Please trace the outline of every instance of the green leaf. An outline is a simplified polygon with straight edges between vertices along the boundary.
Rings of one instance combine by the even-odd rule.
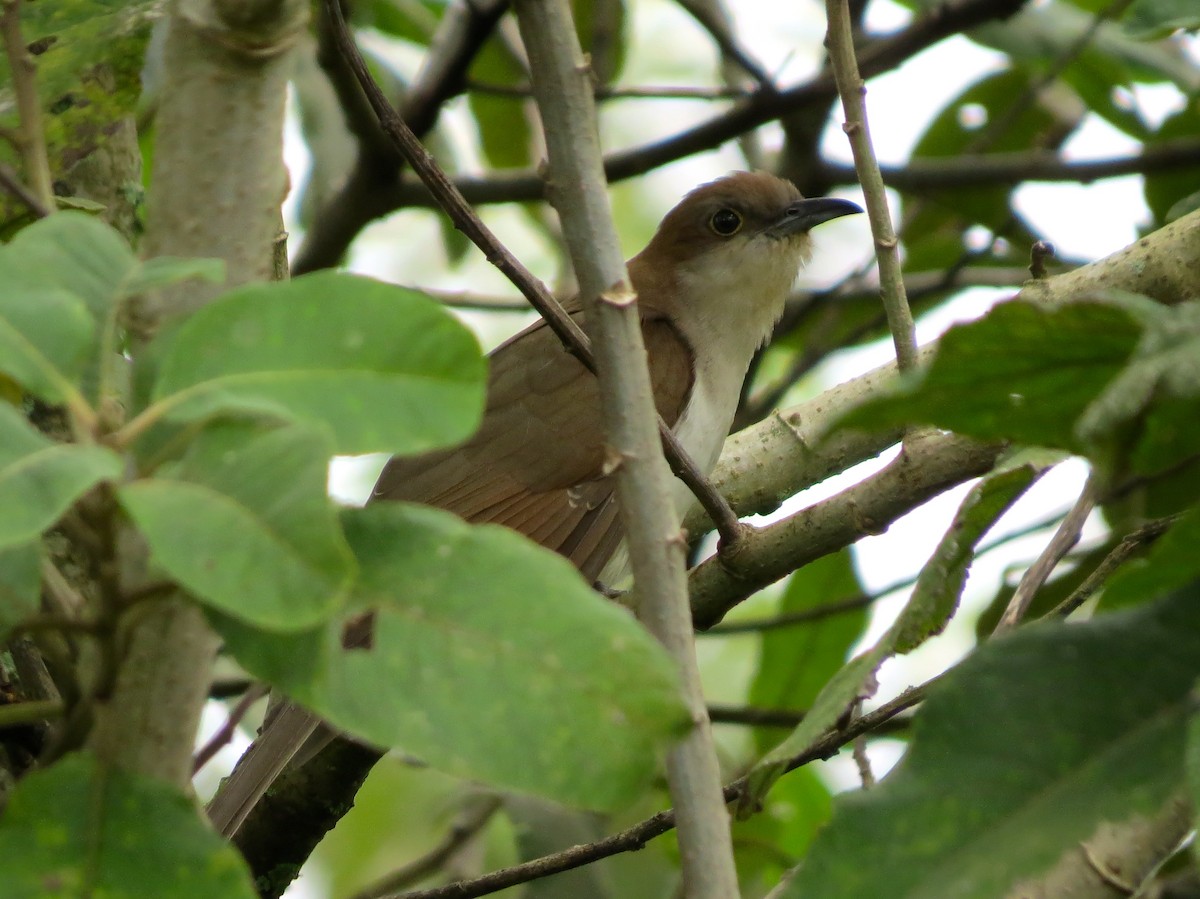
[[[47,769],[35,771],[19,782],[0,821],[0,853],[5,859],[5,899],[47,899],[51,897],[110,897],[114,899],[193,899],[198,896],[245,899],[257,897],[248,870],[240,855],[205,824],[193,799],[166,784],[120,771],[105,771],[90,756],[79,754],[67,757]]]
[[[758,667],[749,694],[749,702],[756,707],[778,709],[808,709],[831,676],[844,665],[850,650],[868,622],[866,605],[801,625],[765,631],[762,635]],[[779,614],[799,612],[860,596],[864,593],[854,572],[849,550],[843,550],[813,562],[793,574],[779,603]],[[761,750],[774,743],[775,734],[758,729],[755,736]]]
[[[327,436],[309,428],[292,426],[261,433],[245,425],[227,424],[206,429],[173,475],[140,480],[120,488],[119,499],[148,541],[154,561],[201,601],[225,613],[267,630],[298,631],[327,621],[339,607],[353,578],[353,561],[340,531],[335,509],[326,494],[327,466],[332,451]]]
[[[167,337],[152,398],[158,402],[142,415],[190,422],[229,412],[258,413],[329,427],[338,453],[396,452],[415,453],[461,441],[475,429],[483,406],[485,365],[474,337],[436,302],[419,293],[361,277],[323,272],[285,282],[242,287],[198,311]]]
[[[74,294],[84,301],[96,321],[101,322],[111,315],[114,302],[123,292],[124,283],[137,271],[138,263],[127,243],[115,230],[92,216],[77,212],[63,211],[43,219],[24,229],[0,253],[0,260],[15,268],[20,268],[27,283],[56,287]]]
[[[494,168],[523,168],[531,165],[532,133],[527,116],[528,99],[516,96],[504,96],[473,91],[468,94],[468,104],[476,123],[484,156]],[[472,63],[469,78],[480,83],[512,87],[528,83],[528,75],[508,49],[496,36],[487,41]]]
[[[910,599],[896,621],[874,647],[847,663],[821,690],[808,713],[790,736],[763,758],[750,772],[748,789],[739,802],[739,813],[753,809],[785,770],[789,760],[812,745],[834,725],[854,702],[872,695],[876,690],[875,676],[883,662],[892,656],[906,654],[944,629],[956,609],[977,544],[1000,517],[1045,470],[1042,466],[1023,465],[991,475],[974,485],[963,500],[950,527],[919,576]]]
[[[1200,422],[1195,413],[1195,401],[1200,392],[1200,367],[1195,363],[1200,356],[1200,303],[1192,302],[1173,307],[1158,307],[1156,315],[1147,322],[1144,333],[1127,365],[1086,409],[1075,427],[1085,445],[1127,453],[1129,465],[1136,475],[1152,475],[1177,466],[1181,462],[1193,458],[1200,443]]]
[[[1178,217],[1186,199],[1200,192],[1200,171],[1194,165],[1166,170],[1147,172],[1143,177],[1143,190],[1146,203],[1152,214],[1154,222],[1160,225],[1172,220],[1172,216]],[[1193,138],[1200,132],[1200,104],[1194,100],[1164,120],[1157,131],[1146,140],[1146,149],[1156,148],[1174,140]]]
[[[1045,68],[1074,53],[1086,34],[1088,47],[1130,68],[1137,80],[1151,82],[1171,81],[1185,93],[1190,94],[1200,85],[1194,64],[1183,50],[1166,41],[1149,43],[1131,38],[1120,23],[1105,21],[1096,26],[1095,17],[1061,2],[1025,6],[1015,15],[1004,20],[993,20],[971,30],[971,40],[994,48],[1016,60]]]
[[[1027,150],[1042,146],[1046,134],[1056,127],[1055,119],[1038,104],[1028,104],[1013,121],[1008,122],[1006,117],[1014,98],[1030,90],[1036,75],[1022,66],[986,76],[953,99],[935,117],[915,146],[912,155],[914,159],[941,158],[981,152],[991,153]],[[930,235],[946,228],[960,237],[965,223],[979,222],[990,227],[997,227],[1007,215],[1010,186],[959,189],[931,194],[933,203],[917,214],[905,231],[915,235]],[[1002,130],[988,129],[999,120],[1007,121]]]
[[[661,648],[626,610],[596,595],[566,561],[502,527],[472,526],[441,510],[395,503],[345,510],[342,521],[360,566],[356,607],[374,610],[370,648],[340,649],[341,623],[324,631],[324,657],[314,657],[315,635],[289,637],[293,648],[308,646],[309,661],[301,663],[269,639],[242,631],[226,641],[240,663],[257,676],[285,676],[280,687],[339,727],[377,745],[396,746],[446,772],[588,808],[611,809],[626,805],[646,788],[657,771],[657,755],[688,726],[672,665]]]
[[[137,296],[153,290],[194,279],[212,283],[222,283],[225,279],[225,262],[219,259],[167,257],[157,257],[142,262],[134,273],[128,277],[122,287],[124,296]]]
[[[0,401],[0,510],[0,548],[27,543],[55,523],[74,502],[99,482],[119,477],[123,468],[121,458],[105,447],[55,443],[40,434],[29,425],[19,411]]]
[[[0,638],[4,637],[15,625],[38,611],[40,599],[41,573],[40,569],[41,559],[40,541],[35,541],[0,548]]]
[[[936,356],[922,377],[900,383],[895,393],[861,405],[837,423],[837,427],[880,429],[905,424],[927,424],[986,440],[1006,440],[1083,452],[1086,448],[1072,425],[1118,371],[1137,345],[1142,322],[1161,308],[1115,301],[1074,303],[1054,309],[1020,300],[997,305],[982,319],[952,328],[941,338]]]
[[[1105,587],[1102,599],[1104,609],[1119,608],[1148,601],[1179,589],[1197,579],[1200,574],[1200,556],[1195,549],[1200,543],[1200,512],[1193,509],[1174,523],[1168,531],[1153,544],[1149,552],[1143,557],[1132,561],[1116,573]]]
[[[1104,821],[1117,822],[1156,810],[1181,785],[1185,727],[1191,715],[1190,694],[1200,662],[1200,597],[1194,587],[1171,600],[1077,625],[1036,624],[984,645],[934,688],[914,723],[909,753],[878,787],[838,799],[831,824],[819,836],[784,897],[836,896],[840,899],[1004,896],[1019,881],[1039,875]]]
[[[83,301],[78,296],[58,289],[21,286],[7,277],[7,257],[0,257],[0,279],[7,285],[0,293],[0,370],[9,375],[30,393],[50,404],[60,404],[76,393],[92,346],[95,322]]]
[[[1048,469],[1043,465],[1021,465],[989,476],[976,483],[965,496],[950,527],[919,575],[911,598],[890,633],[897,654],[905,654],[943,630],[957,608],[978,543],[999,519]]]
[[[1134,0],[1124,19],[1124,25],[1132,37],[1139,39],[1146,39],[1167,37],[1177,30],[1186,30],[1193,31],[1200,28],[1200,10],[1192,0]]]
[[[792,772],[772,789],[761,810],[751,817],[732,822],[732,834],[742,896],[765,896],[792,865],[805,854],[812,840],[829,819],[832,809],[832,799],[829,788],[812,769],[805,768]]]

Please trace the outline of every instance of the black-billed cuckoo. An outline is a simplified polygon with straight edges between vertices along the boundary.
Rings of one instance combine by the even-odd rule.
[[[863,210],[849,201],[831,198],[805,199],[791,183],[764,172],[737,172],[694,189],[666,215],[648,246],[628,262],[629,277],[637,296],[655,401],[659,412],[703,473],[712,470],[732,423],[740,391],[753,354],[769,336],[811,245],[808,230],[826,221]],[[492,351],[486,413],[473,439],[456,448],[420,456],[392,458],[379,476],[372,499],[414,501],[440,507],[471,521],[504,524],[570,559],[589,580],[612,576],[605,568],[620,546],[622,532],[615,504],[613,476],[606,468],[598,389],[593,375],[562,347],[554,333],[541,320]],[[317,727],[317,719],[298,707],[286,706],[273,717],[208,807],[216,829],[232,836],[259,797]],[[686,487],[677,481],[676,507],[681,514],[691,499]],[[579,299],[564,304],[569,314],[581,318]]]

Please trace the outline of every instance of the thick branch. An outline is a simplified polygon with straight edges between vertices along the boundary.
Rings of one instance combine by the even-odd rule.
[[[708,559],[691,571],[690,580],[692,608],[696,626],[703,629],[717,623],[731,608],[761,589],[814,560],[849,545],[866,535],[882,533],[898,518],[947,489],[990,471],[999,453],[999,447],[982,445],[959,437],[926,435],[906,440],[900,455],[880,472],[833,497],[747,535],[733,552]]]
[[[218,257],[225,260],[228,286],[269,278],[285,183],[282,155],[282,130],[291,43],[305,24],[307,8],[303,2],[246,4],[234,9],[214,3],[172,7],[164,53],[167,69],[158,118],[154,175],[151,188],[146,252],[151,256]],[[217,640],[194,603],[176,597],[141,607],[126,636],[126,649],[111,699],[98,707],[91,746],[104,761],[185,787],[191,781],[193,740],[202,706],[206,699]],[[164,317],[177,318],[201,307],[224,287],[191,282],[162,294],[159,311]],[[144,561],[126,548],[126,587],[144,574]]]

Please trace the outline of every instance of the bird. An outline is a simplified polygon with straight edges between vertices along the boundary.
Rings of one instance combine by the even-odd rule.
[[[811,228],[835,218],[863,211],[851,201],[829,197],[805,198],[791,182],[764,171],[737,171],[696,187],[666,214],[646,247],[627,262],[628,277],[636,295],[656,409],[703,474],[712,471],[731,426],[750,361],[777,325],[801,266],[812,256]],[[610,583],[623,572],[622,531],[600,412],[599,390],[593,373],[565,349],[543,319],[498,346],[489,356],[487,399],[481,425],[472,437],[459,446],[414,456],[395,456],[386,463],[368,501],[422,502],[457,514],[469,522],[505,525],[566,558],[589,580]],[[291,704],[267,722],[259,736],[209,805],[209,817],[217,831],[232,837],[256,801],[307,739],[310,747],[320,719]],[[683,514],[692,494],[677,480],[672,495],[678,513]],[[565,311],[584,325],[583,305],[577,297],[563,303]]]

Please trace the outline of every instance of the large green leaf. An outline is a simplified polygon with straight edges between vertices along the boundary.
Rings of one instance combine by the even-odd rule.
[[[101,352],[115,354],[119,350],[117,320],[123,301],[153,289],[194,277],[216,282],[223,278],[223,264],[218,260],[162,258],[139,262],[122,236],[94,217],[74,212],[61,212],[23,228],[7,246],[0,248],[0,281],[5,285],[0,295],[0,370],[9,374],[31,392],[51,403],[61,402],[77,388],[94,401]]]
[[[21,271],[23,280],[48,287],[56,287],[74,294],[83,300],[97,322],[105,321],[112,313],[116,300],[124,294],[124,285],[138,271],[138,263],[127,243],[116,231],[94,217],[79,212],[63,211],[37,222],[21,231],[0,253],[0,258],[10,266]]]
[[[255,675],[272,678],[286,691],[339,727],[374,744],[396,746],[449,773],[590,808],[617,808],[636,798],[656,774],[658,753],[688,726],[673,669],[664,652],[627,611],[595,594],[566,561],[504,528],[470,526],[448,513],[420,506],[382,503],[343,513],[344,529],[361,565],[355,607],[374,610],[369,648],[341,649],[341,623],[318,633],[290,635],[284,641],[216,621],[236,659]]]
[[[0,402],[0,510],[0,548],[26,543],[38,536],[49,527],[80,497],[102,480],[118,478],[122,471],[122,460],[105,447],[55,443],[40,434],[29,425],[19,411],[6,403]]]
[[[76,392],[90,351],[95,330],[95,322],[82,299],[75,295],[61,290],[22,285],[7,277],[8,257],[0,257],[0,278],[6,285],[0,293],[0,369],[33,395],[51,404],[62,404]]]
[[[1125,17],[1124,24],[1133,37],[1142,39],[1167,37],[1177,30],[1193,30],[1200,29],[1200,8],[1191,0],[1134,0]]]
[[[1086,449],[1073,424],[1115,375],[1136,347],[1144,321],[1157,314],[1158,306],[1109,302],[1073,303],[1056,309],[1016,300],[996,306],[982,319],[950,329],[940,340],[937,354],[924,375],[899,384],[896,392],[860,406],[839,422],[839,426],[875,429],[905,424],[927,424],[987,440],[1002,439],[1081,452]]]
[[[979,898],[1007,896],[1015,883],[1038,875],[1095,830],[1100,821],[1117,822],[1152,812],[1181,786],[1185,731],[1193,705],[1189,698],[1200,664],[1200,599],[1194,586],[1171,600],[1077,625],[1040,623],[984,645],[932,691],[912,730],[909,754],[878,787],[839,799],[830,826],[820,834],[784,897],[935,899],[948,896]]]
[[[41,573],[40,569],[41,555],[40,541],[35,540],[27,543],[13,545],[0,549],[0,639],[15,625],[38,610],[40,599]]]
[[[248,871],[239,854],[203,822],[194,800],[164,783],[116,770],[105,771],[88,755],[73,755],[44,770],[35,771],[18,784],[0,821],[0,853],[5,859],[3,895],[8,899],[87,899],[192,899],[203,896],[225,899],[253,899],[257,896]]]
[[[1175,208],[1185,199],[1200,191],[1200,167],[1189,166],[1159,171],[1148,171],[1143,178],[1143,187],[1146,203],[1152,213],[1154,222],[1160,225],[1177,218],[1183,211],[1183,207]],[[1200,132],[1200,103],[1194,99],[1177,112],[1165,119],[1159,128],[1146,142],[1147,149],[1154,148],[1171,141],[1183,138],[1191,138]]]
[[[323,272],[285,282],[242,287],[198,311],[165,339],[151,405],[142,418],[193,421],[228,412],[259,413],[329,427],[338,453],[394,452],[414,453],[464,440],[476,426],[483,406],[485,365],[474,337],[436,302],[420,293],[360,277]]]
[[[199,438],[174,473],[130,483],[119,490],[120,501],[145,536],[156,563],[205,604],[267,630],[300,631],[328,620],[338,609],[353,577],[353,562],[340,530],[336,512],[326,493],[327,465],[333,449],[324,433],[296,425],[262,433],[247,425],[229,424],[211,427]]]
[[[1200,355],[1200,303],[1191,302],[1174,307],[1164,307],[1149,321],[1133,355],[1120,373],[1086,409],[1076,425],[1077,433],[1089,445],[1117,442],[1127,457],[1134,474],[1150,475],[1172,468],[1194,457],[1200,442],[1200,419],[1196,414],[1196,402],[1200,389],[1200,368],[1195,364]]]

